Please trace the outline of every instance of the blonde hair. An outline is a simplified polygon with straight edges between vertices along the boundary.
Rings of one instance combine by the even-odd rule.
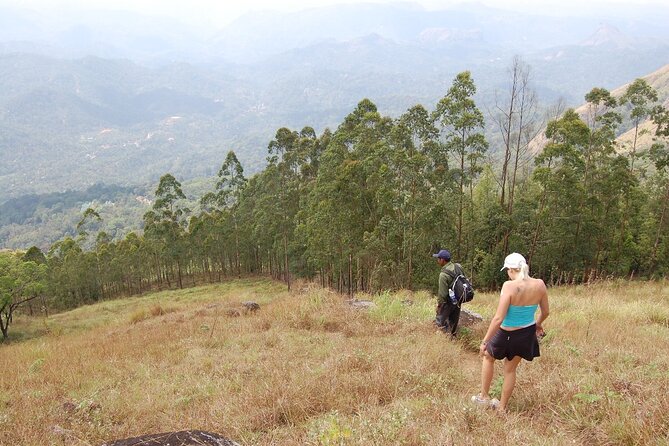
[[[516,278],[521,280],[526,278],[530,278],[529,271],[529,266],[525,263],[523,262],[520,266],[520,268],[509,268],[511,269],[518,272],[518,274]]]

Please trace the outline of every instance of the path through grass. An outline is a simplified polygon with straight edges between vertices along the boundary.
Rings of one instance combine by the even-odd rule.
[[[358,297],[375,299],[376,310],[352,309],[340,295],[305,284],[289,295],[280,283],[264,280],[243,280],[223,284],[161,293],[92,305],[45,319],[20,317],[13,326],[15,340],[0,347],[0,445],[97,445],[112,439],[173,430],[200,429],[221,433],[245,445],[327,445],[630,444],[667,444],[669,440],[669,399],[662,390],[669,384],[669,286],[665,283],[610,283],[550,290],[552,313],[546,325],[549,334],[542,343],[542,357],[519,368],[518,387],[505,418],[469,405],[469,396],[478,391],[479,361],[475,351],[487,324],[466,330],[457,342],[450,341],[430,325],[435,301],[425,293],[400,293]],[[493,313],[498,293],[480,293],[469,307],[488,317]],[[248,299],[260,303],[261,311],[233,317],[229,311]]]

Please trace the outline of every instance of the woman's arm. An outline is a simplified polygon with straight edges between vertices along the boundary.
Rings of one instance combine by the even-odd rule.
[[[484,337],[480,347],[480,354],[483,355],[487,344],[498,330],[508,311],[512,291],[512,286],[509,281],[504,283],[501,291],[500,298],[496,312],[491,321],[488,329]]]
[[[543,294],[539,303],[540,313],[537,319],[536,324],[536,331],[538,336],[544,336],[544,330],[542,324],[545,321],[549,314],[549,304],[548,300],[547,291],[544,284],[543,291],[542,289]]]

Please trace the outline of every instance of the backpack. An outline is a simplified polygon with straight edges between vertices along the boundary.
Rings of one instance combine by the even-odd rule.
[[[446,271],[453,279],[450,289],[454,294],[455,300],[454,304],[458,306],[462,304],[473,300],[475,292],[470,282],[465,275],[460,264],[455,263],[455,272]]]

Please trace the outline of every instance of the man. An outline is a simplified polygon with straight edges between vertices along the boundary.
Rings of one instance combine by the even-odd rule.
[[[460,315],[460,307],[456,304],[452,302],[449,296],[450,287],[456,275],[456,264],[451,261],[451,254],[447,249],[442,249],[437,253],[432,255],[437,259],[437,263],[442,267],[439,276],[436,314],[435,323],[440,329],[447,333],[450,332],[453,337],[455,337],[457,327]]]

